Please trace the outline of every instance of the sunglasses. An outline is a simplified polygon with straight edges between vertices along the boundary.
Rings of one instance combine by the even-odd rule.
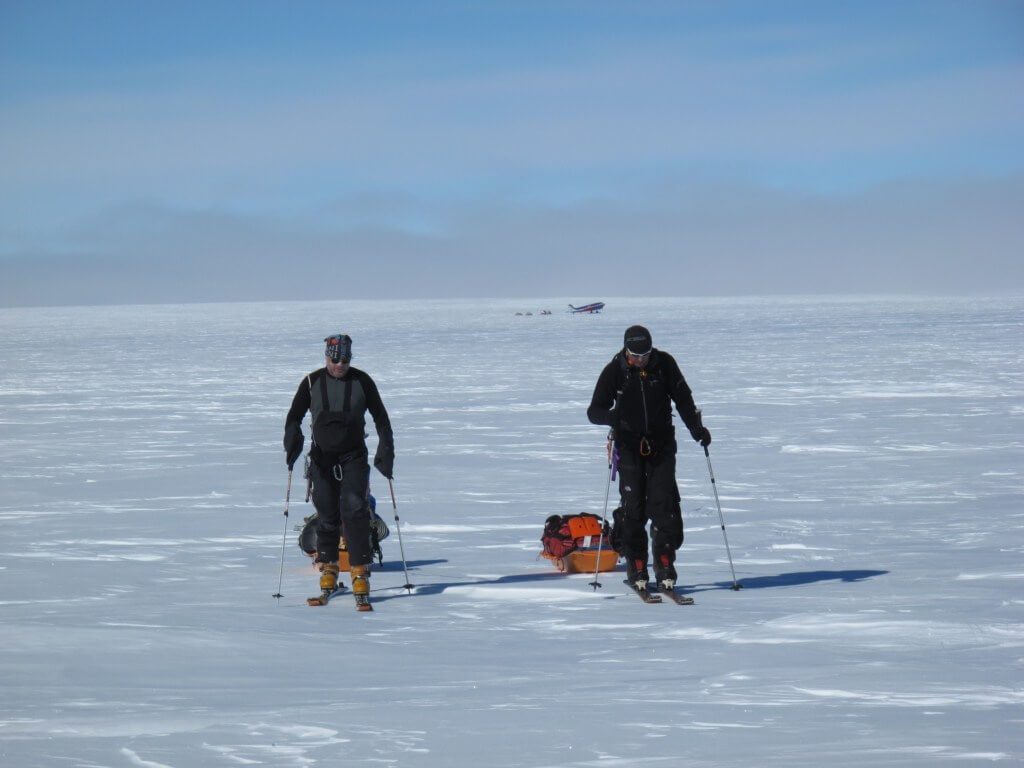
[[[650,351],[642,354],[633,353],[626,349],[626,355],[628,359],[638,361],[646,360],[651,355]]]

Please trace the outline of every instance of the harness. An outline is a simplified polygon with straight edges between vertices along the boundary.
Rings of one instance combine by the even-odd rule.
[[[650,428],[645,387],[644,386],[653,371],[652,362],[658,369],[658,373],[662,374],[660,360],[652,360],[645,368],[635,368],[626,364],[620,385],[616,394],[616,402],[621,401],[622,394],[634,377],[638,378],[640,383],[640,395],[644,413],[644,428]],[[656,447],[646,434],[641,434],[638,448],[640,456],[647,458],[653,456],[657,451]]]
[[[313,442],[318,454],[325,460],[316,462],[325,468],[330,463],[334,478],[340,482],[342,478],[341,465],[346,458],[360,452],[353,442],[349,433],[356,425],[350,423],[352,408],[353,375],[345,377],[340,411],[332,410],[327,381],[328,374],[324,372],[319,378],[321,402],[321,409],[313,422]]]

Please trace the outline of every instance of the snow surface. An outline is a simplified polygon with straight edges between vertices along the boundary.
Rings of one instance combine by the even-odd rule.
[[[1024,299],[831,299],[629,300],[608,300],[602,316],[569,316],[564,301],[355,302],[1,310],[0,321],[0,762],[4,766],[523,766],[967,766],[1024,761]],[[605,492],[604,429],[587,424],[584,412],[598,373],[635,321],[651,327],[656,344],[678,356],[714,436],[711,454],[742,592],[733,590],[703,452],[681,432],[678,472],[687,526],[680,576],[696,606],[643,605],[609,572],[595,593],[586,575],[562,576],[537,557],[542,521],[552,513],[601,510]],[[376,612],[357,615],[347,595],[321,610],[304,606],[317,581],[291,527],[310,511],[297,478],[284,520],[283,418],[301,376],[322,364],[320,338],[339,329],[354,335],[356,364],[375,376],[396,428],[396,498],[414,593],[407,596],[386,484],[375,474],[373,488],[393,532],[373,581]],[[285,526],[284,598],[275,601]]]

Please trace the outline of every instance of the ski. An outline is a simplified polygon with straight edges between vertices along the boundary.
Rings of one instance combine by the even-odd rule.
[[[628,580],[624,580],[624,584],[628,585],[632,590],[644,603],[651,604],[661,603],[662,601],[660,594],[654,593],[646,589],[641,590]]]
[[[694,599],[679,593],[674,589],[668,590],[664,589],[660,589],[658,593],[659,595],[663,594],[679,605],[694,605]]]
[[[339,584],[334,590],[323,590],[320,596],[307,598],[307,605],[313,607],[327,605],[332,598],[345,591],[344,585]]]
[[[374,611],[368,595],[360,595],[355,595],[356,610],[360,612],[367,612]]]

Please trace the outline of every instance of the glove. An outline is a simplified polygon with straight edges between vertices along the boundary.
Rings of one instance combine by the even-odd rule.
[[[295,463],[302,454],[304,443],[304,438],[301,432],[296,430],[285,435],[284,444],[286,455],[286,462],[289,470],[293,469]]]
[[[374,465],[379,472],[389,480],[393,480],[393,474],[394,456],[393,452],[383,453],[379,449],[374,459]]]
[[[395,455],[393,433],[389,427],[378,431],[379,439],[373,463],[377,470],[389,480],[393,480],[393,468]]]
[[[710,444],[712,439],[710,431],[702,425],[691,433],[694,440],[700,443],[705,448]]]

